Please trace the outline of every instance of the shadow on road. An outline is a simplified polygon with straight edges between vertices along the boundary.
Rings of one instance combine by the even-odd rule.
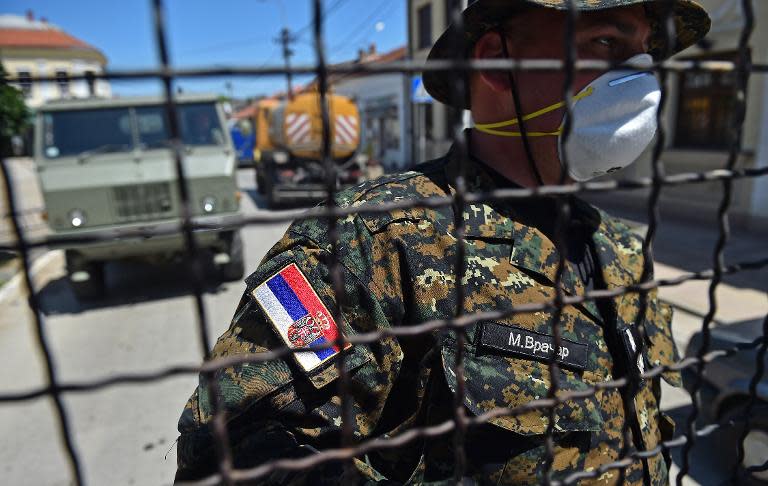
[[[75,296],[66,276],[49,281],[38,293],[44,315],[74,314],[91,310],[167,299],[193,294],[193,275],[190,269],[179,263],[172,263],[156,265],[145,263],[111,262],[105,266],[106,295],[98,300],[79,301]],[[208,268],[202,290],[206,294],[217,294],[225,289],[224,284],[215,280]]]
[[[660,217],[653,243],[654,260],[687,272],[697,272],[715,267],[714,251],[719,237],[719,229],[717,215],[712,209],[703,209],[700,217],[702,221],[694,221],[676,216],[668,202],[659,204]],[[724,253],[726,266],[747,262],[761,261],[768,257],[766,251],[765,238],[759,234],[735,226],[730,228],[730,234]],[[592,203],[606,210],[612,215],[628,220],[634,225],[646,228],[649,220],[645,207],[630,207],[613,196],[591,194],[587,199]],[[768,292],[768,280],[762,277],[763,269],[742,271],[724,276],[723,282],[735,287],[752,289]]]
[[[734,426],[725,426],[704,437],[697,438],[691,451],[689,460],[690,468],[687,475],[702,486],[723,486],[733,484],[731,478],[734,471],[735,453],[741,428],[738,424]],[[668,410],[666,412],[676,423],[675,437],[685,435],[688,419],[694,408],[689,405]],[[680,469],[683,465],[683,446],[672,448],[671,454],[673,463]],[[675,484],[677,473],[670,474],[670,484]],[[706,424],[698,424],[696,429],[700,429]]]

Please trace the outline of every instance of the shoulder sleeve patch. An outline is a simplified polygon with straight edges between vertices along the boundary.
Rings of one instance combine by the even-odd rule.
[[[333,317],[314,290],[306,277],[295,263],[290,263],[253,290],[252,294],[279,335],[290,349],[319,347],[329,344],[338,338],[338,327]],[[305,372],[313,371],[341,352],[338,346],[327,347],[292,353],[296,361]],[[347,343],[345,350],[352,345]]]

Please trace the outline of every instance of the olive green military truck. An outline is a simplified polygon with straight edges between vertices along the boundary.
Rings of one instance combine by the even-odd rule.
[[[105,292],[104,265],[108,261],[128,259],[162,260],[179,257],[186,249],[180,229],[181,199],[170,136],[169,122],[161,98],[118,98],[57,101],[43,106],[37,114],[35,136],[35,160],[51,233],[65,250],[68,277],[78,298],[98,298]],[[195,221],[205,226],[205,230],[195,230],[194,237],[199,248],[209,257],[222,280],[239,280],[244,274],[243,246],[239,231],[225,230],[222,226],[238,216],[240,194],[237,189],[235,152],[225,126],[222,108],[214,96],[179,96],[176,101],[185,175],[187,180],[192,215]],[[108,233],[109,239],[83,243],[83,237],[95,232]],[[165,235],[136,237],[136,231],[151,232],[156,230]]]

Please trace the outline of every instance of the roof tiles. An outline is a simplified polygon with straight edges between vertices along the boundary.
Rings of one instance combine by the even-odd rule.
[[[45,30],[0,29],[0,48],[7,48],[11,47],[24,48],[52,48],[97,50],[96,48],[62,31],[53,29]]]

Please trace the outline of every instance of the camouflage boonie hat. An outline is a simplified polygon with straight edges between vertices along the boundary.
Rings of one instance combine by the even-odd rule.
[[[704,8],[695,0],[571,0],[576,8],[581,11],[592,11],[627,6],[637,4],[645,4],[651,24],[652,34],[649,53],[656,59],[660,59],[665,53],[670,56],[700,41],[710,29],[711,20]],[[468,6],[463,12],[463,32],[460,32],[455,24],[451,24],[435,43],[429,53],[428,60],[455,59],[460,49],[469,49],[486,32],[497,27],[503,22],[518,13],[530,7],[535,6],[564,10],[568,9],[568,0],[470,0]],[[446,71],[433,71],[422,74],[425,88],[432,97],[445,104],[456,105],[452,97],[451,87],[461,73]],[[665,50],[666,36],[663,23],[658,20],[672,2],[673,8],[672,13],[675,23],[675,44]],[[469,104],[466,100],[460,108],[469,108]]]

